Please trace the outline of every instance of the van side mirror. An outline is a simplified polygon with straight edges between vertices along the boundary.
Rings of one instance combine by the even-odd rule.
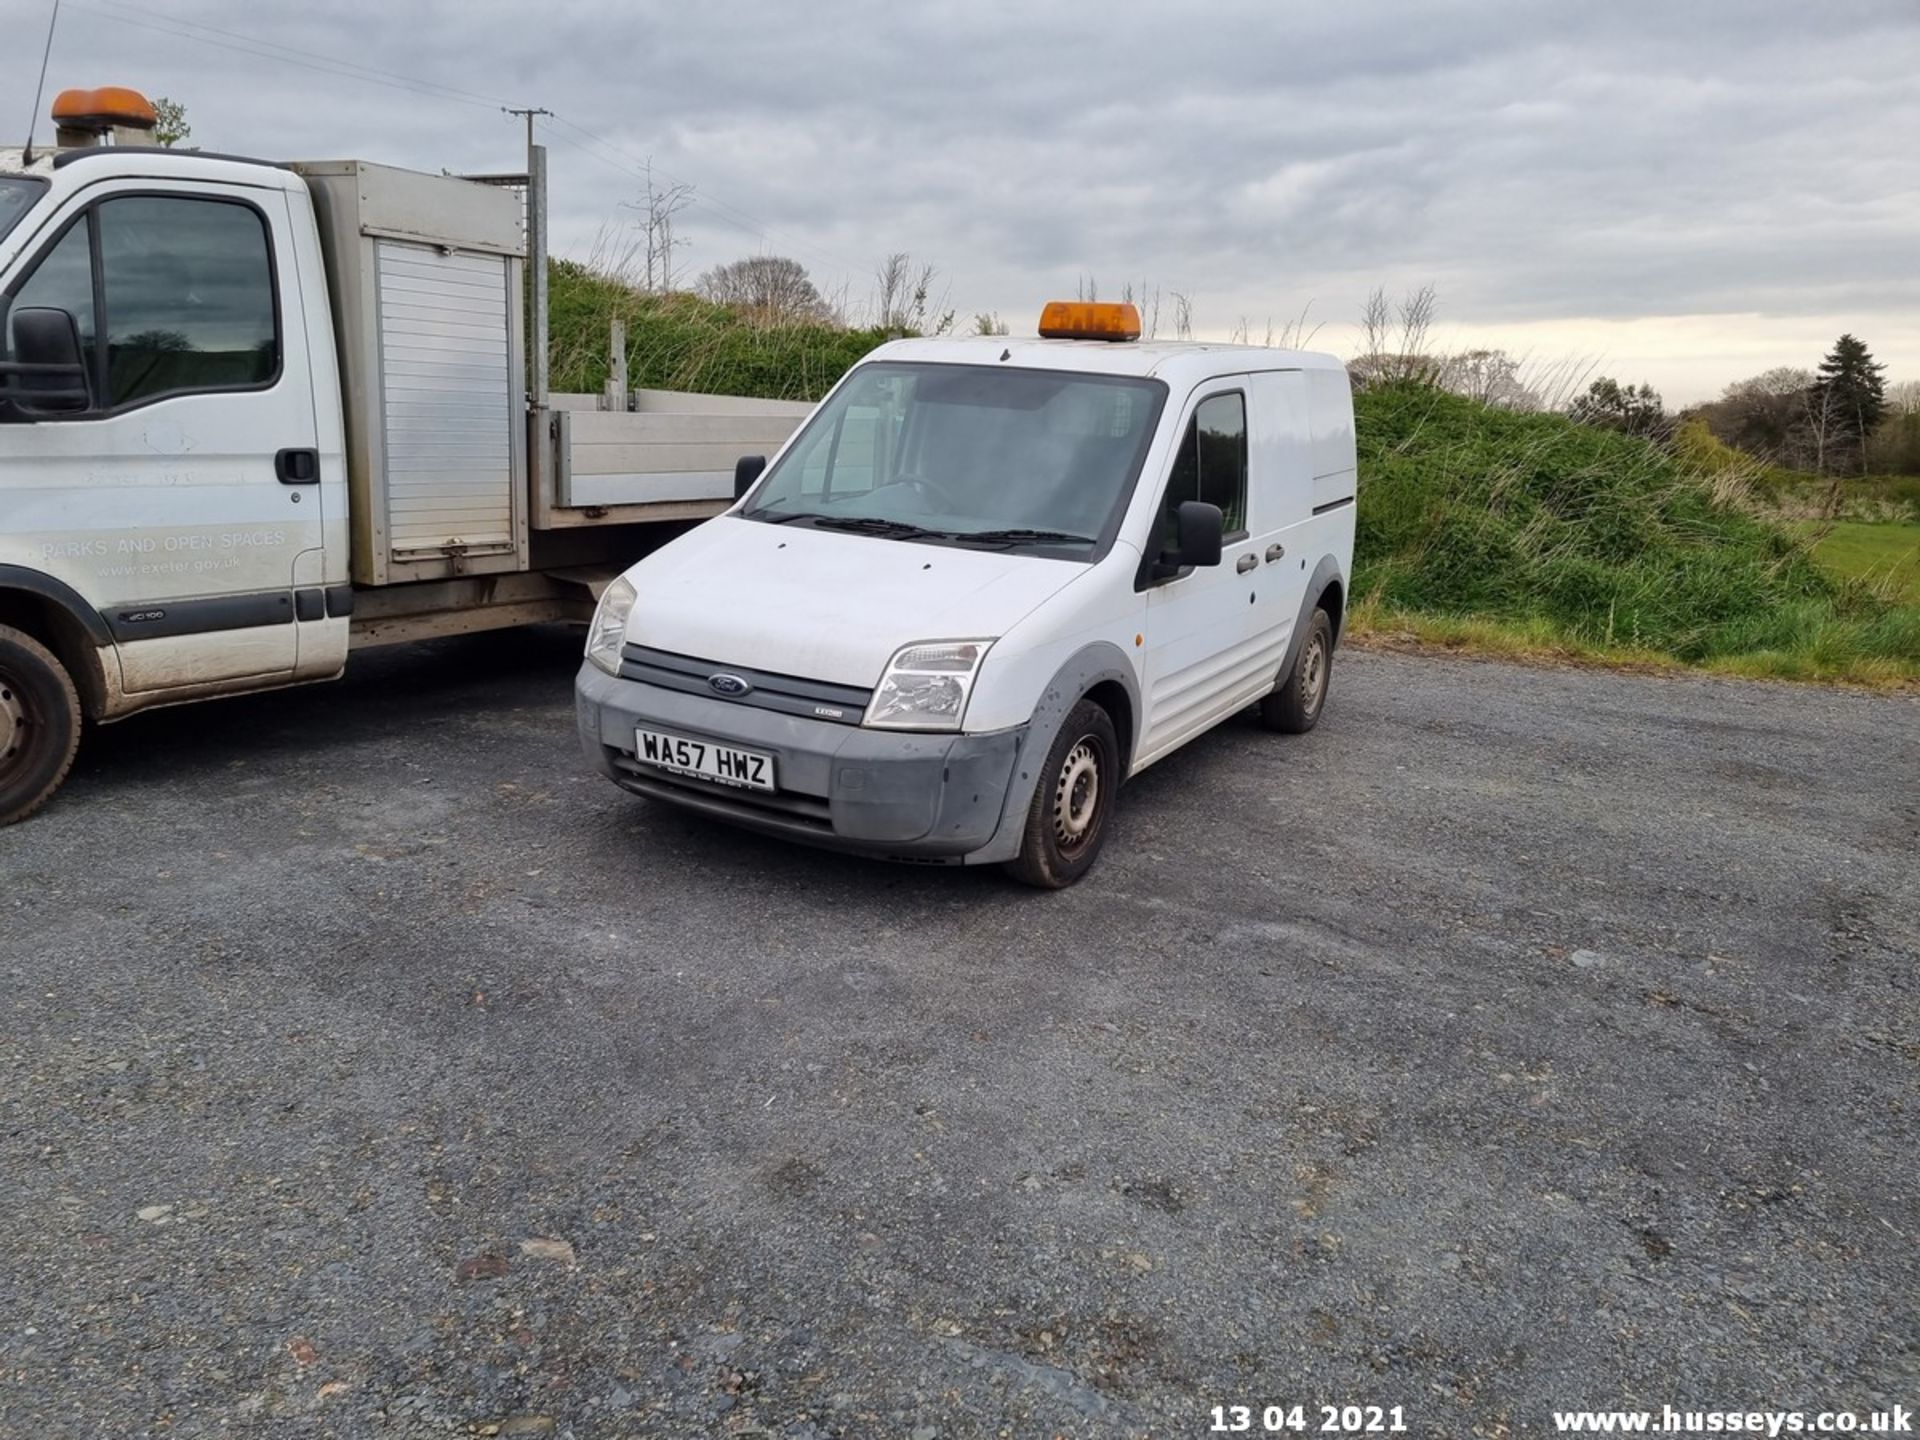
[[[736,462],[734,477],[734,498],[737,500],[744,497],[766,468],[767,460],[764,455],[747,455],[739,458]]]
[[[1204,501],[1182,501],[1177,508],[1177,563],[1182,567],[1209,567],[1221,563],[1224,516],[1220,507]]]
[[[1220,507],[1202,501],[1183,501],[1176,507],[1174,544],[1168,548],[1143,558],[1135,587],[1141,589],[1179,576],[1194,568],[1218,565],[1221,561],[1224,517]]]
[[[13,312],[10,322],[12,361],[0,362],[0,376],[15,412],[29,418],[39,414],[84,410],[92,403],[77,323],[69,311],[52,307],[26,307]]]

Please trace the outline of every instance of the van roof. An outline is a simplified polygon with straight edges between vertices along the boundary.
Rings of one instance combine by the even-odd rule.
[[[1160,340],[1129,342],[1041,339],[1028,337],[977,336],[902,339],[873,350],[863,363],[881,360],[1018,367],[1161,378],[1177,388],[1217,376],[1283,369],[1344,370],[1343,362],[1331,354],[1250,345]]]

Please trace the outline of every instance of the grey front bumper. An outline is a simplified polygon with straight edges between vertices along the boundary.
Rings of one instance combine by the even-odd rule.
[[[764,832],[817,845],[893,858],[980,861],[1010,859],[1016,849],[1031,784],[1011,793],[1027,727],[979,735],[893,733],[800,717],[614,677],[583,661],[576,683],[577,722],[583,748],[593,766],[625,789]],[[680,777],[635,761],[635,731],[639,725],[773,754],[778,791],[770,794]]]

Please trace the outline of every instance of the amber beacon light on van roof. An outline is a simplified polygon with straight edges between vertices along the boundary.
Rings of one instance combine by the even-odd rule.
[[[1141,320],[1136,306],[1130,303],[1082,302],[1055,301],[1045,304],[1038,328],[1039,336],[1044,339],[1087,339],[1113,341],[1135,341],[1141,337]]]

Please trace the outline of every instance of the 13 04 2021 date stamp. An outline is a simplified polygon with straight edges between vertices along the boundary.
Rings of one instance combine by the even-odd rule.
[[[1408,1429],[1402,1405],[1341,1404],[1297,1404],[1233,1405],[1212,1406],[1210,1432],[1222,1434],[1267,1434],[1300,1433],[1352,1435],[1406,1433]]]

